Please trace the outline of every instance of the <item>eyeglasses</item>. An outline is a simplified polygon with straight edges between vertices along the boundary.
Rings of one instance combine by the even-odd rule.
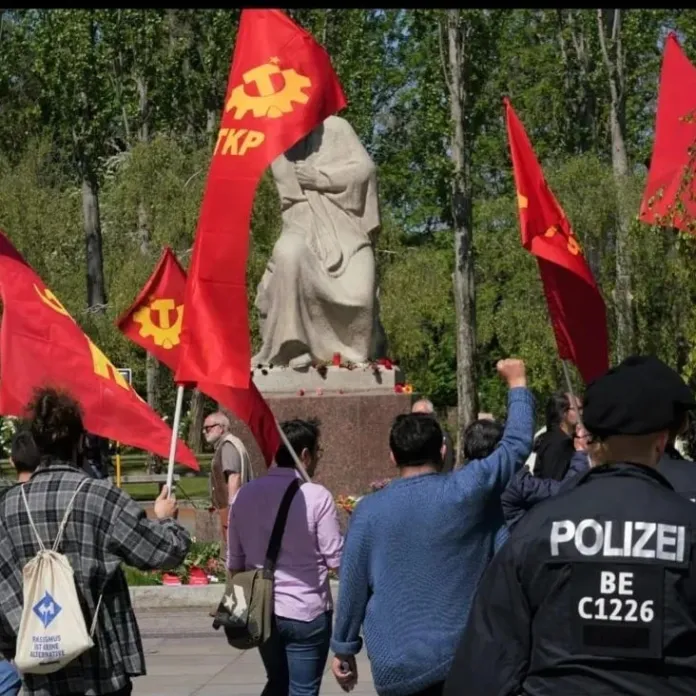
[[[204,425],[202,429],[204,433],[206,433],[213,429],[220,426],[218,425],[220,424],[213,424],[211,425]]]

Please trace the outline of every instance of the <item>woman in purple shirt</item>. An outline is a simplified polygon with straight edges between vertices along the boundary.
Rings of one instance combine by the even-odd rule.
[[[335,502],[327,489],[317,483],[303,483],[291,504],[276,566],[274,588],[274,623],[271,638],[259,648],[269,680],[261,696],[318,696],[328,653],[332,624],[333,605],[328,574],[339,567],[343,545]],[[262,567],[276,514],[286,489],[297,473],[292,456],[282,445],[268,474],[242,486],[230,510],[227,566],[232,573]],[[318,424],[313,421],[294,420],[281,424],[287,438],[311,477],[314,473],[321,453]]]

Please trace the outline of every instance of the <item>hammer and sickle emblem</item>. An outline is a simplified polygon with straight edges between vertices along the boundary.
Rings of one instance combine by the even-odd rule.
[[[85,335],[92,359],[95,374],[114,381],[121,387],[138,395],[129,385],[125,379],[116,369],[100,349],[93,343],[89,337]],[[50,289],[46,288],[42,290],[34,283],[34,288],[42,302],[56,312],[67,317],[76,324],[75,321],[57,297]]]
[[[279,118],[293,111],[293,103],[306,104],[309,100],[309,96],[302,91],[312,86],[311,80],[292,69],[281,70],[278,65],[279,59],[273,57],[269,62],[252,69],[243,74],[242,78],[245,84],[255,84],[258,91],[258,96],[249,96],[244,89],[244,84],[238,86],[233,89],[225,107],[226,112],[234,110],[234,120],[241,120],[249,110],[255,118],[267,117],[274,119]],[[282,89],[276,91],[270,76],[278,74],[283,77],[284,85]]]
[[[184,304],[178,305],[171,299],[155,299],[134,313],[133,320],[141,326],[139,333],[142,338],[152,337],[155,344],[169,350],[173,348],[179,344],[183,318]],[[170,321],[170,311],[176,311],[176,319],[172,325]],[[157,316],[157,322],[153,321],[153,314]]]
[[[46,288],[42,291],[35,283],[34,288],[42,302],[56,312],[72,319],[69,313],[56,296],[50,289]]]
[[[567,238],[567,249],[572,255],[576,256],[580,254],[581,248],[571,229]],[[547,229],[544,236],[548,238],[553,238],[558,233],[560,233],[560,229],[556,224]]]

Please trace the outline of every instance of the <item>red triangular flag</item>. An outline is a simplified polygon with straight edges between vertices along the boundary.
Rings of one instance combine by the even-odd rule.
[[[117,321],[118,328],[132,341],[154,355],[160,361],[175,372],[181,355],[180,343],[181,325],[184,314],[184,301],[186,281],[186,273],[171,250],[166,248],[157,266],[133,304]],[[209,382],[199,382],[198,388],[233,413],[249,427],[257,442],[267,465],[271,465],[280,444],[280,439],[274,415],[252,381],[247,389],[237,389]]]
[[[563,210],[549,188],[527,135],[509,100],[505,99],[507,128],[515,180],[523,246],[537,258],[560,358],[574,362],[586,383],[608,370],[609,358],[605,304],[577,240]]]
[[[169,453],[172,431],[162,418],[145,403],[97,346],[86,336],[55,295],[51,292],[5,236],[0,232],[0,292],[4,306],[0,334],[0,413],[22,417],[35,388],[48,385],[67,389],[82,405],[85,429],[94,434],[167,457]],[[175,460],[195,470],[199,469],[195,456],[183,442],[178,441]]]

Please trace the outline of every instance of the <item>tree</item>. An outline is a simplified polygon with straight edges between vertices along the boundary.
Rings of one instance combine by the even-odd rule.
[[[451,203],[453,224],[455,267],[453,275],[455,306],[457,321],[456,333],[458,414],[458,433],[463,432],[467,425],[476,419],[478,408],[475,368],[475,299],[471,179],[469,166],[472,149],[471,132],[467,127],[472,98],[471,85],[466,78],[471,69],[471,50],[470,39],[473,28],[471,22],[466,20],[461,10],[447,10],[441,30],[447,42],[447,50],[443,52],[443,66],[449,91],[450,111],[452,122],[451,153],[453,168],[451,183]],[[460,445],[458,453],[458,462],[464,461]]]
[[[33,52],[33,69],[40,88],[39,104],[43,121],[52,128],[56,139],[74,165],[81,190],[86,263],[87,306],[89,310],[104,313],[107,301],[106,282],[104,273],[102,228],[99,195],[102,158],[111,150],[118,150],[119,131],[114,128],[113,111],[114,101],[106,76],[105,53],[96,10],[28,10],[22,14],[23,27]]]
[[[612,164],[616,185],[619,213],[616,234],[616,279],[614,299],[617,331],[616,338],[616,352],[618,361],[633,352],[634,336],[633,298],[631,292],[632,276],[630,247],[630,226],[631,210],[628,198],[628,187],[629,167],[626,138],[626,97],[625,50],[622,39],[622,19],[624,10],[616,9],[609,11],[597,9],[597,19],[599,38],[610,91],[610,123]]]

